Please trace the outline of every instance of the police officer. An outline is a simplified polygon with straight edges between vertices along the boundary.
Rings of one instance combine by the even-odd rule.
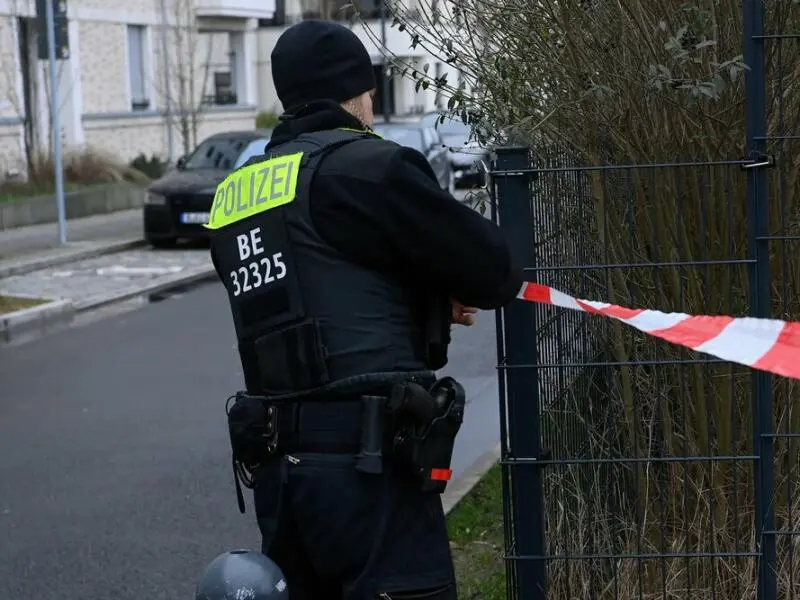
[[[424,155],[372,134],[375,72],[366,49],[351,30],[331,22],[305,21],[283,32],[270,57],[275,88],[285,110],[264,153],[229,176],[217,189],[209,224],[214,265],[228,292],[247,391],[237,396],[228,416],[237,480],[252,488],[263,550],[284,572],[292,599],[360,600],[415,598],[450,600],[457,598],[451,556],[437,478],[447,479],[450,455],[463,404],[452,400],[439,429],[396,424],[403,419],[368,425],[369,406],[409,394],[419,399],[437,386],[433,372],[446,364],[451,324],[471,325],[475,310],[499,308],[514,299],[523,280],[497,227],[441,189]],[[397,452],[387,446],[381,464],[364,460],[366,438],[397,441]],[[435,455],[448,463],[437,469],[418,462]],[[422,432],[444,431],[439,441],[429,442]],[[400,440],[414,448],[403,463]]]

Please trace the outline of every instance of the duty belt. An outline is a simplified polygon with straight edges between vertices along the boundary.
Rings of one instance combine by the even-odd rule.
[[[269,449],[270,454],[283,454],[295,452],[343,453],[358,453],[361,440],[361,403],[359,399],[330,402],[267,403],[268,432],[274,436]]]
[[[411,382],[428,387],[435,381],[435,376],[431,371],[408,372],[375,373],[350,377],[318,388],[290,394],[267,396],[239,392],[230,398],[226,407],[232,448],[232,462],[240,511],[244,513],[244,501],[240,485],[253,488],[253,472],[270,457],[294,452],[358,454],[364,450],[364,418],[374,417],[375,411],[364,410],[364,400],[371,398],[384,404],[395,384]],[[379,440],[371,440],[373,445],[379,446]]]

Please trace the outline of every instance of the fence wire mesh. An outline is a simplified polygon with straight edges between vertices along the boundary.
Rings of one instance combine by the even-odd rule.
[[[800,593],[800,381],[776,378],[670,345],[612,320],[548,306],[518,303],[497,315],[509,598],[795,599]],[[567,150],[553,146],[499,150],[493,176],[496,207],[494,214],[526,269],[526,278],[582,298],[673,312],[800,319],[800,131],[798,111],[786,108],[798,75],[797,18],[790,19],[789,1],[767,29],[757,18],[744,27],[745,55],[763,59],[763,64],[749,64],[747,103],[748,138],[740,156],[727,160],[646,164],[581,165]],[[744,0],[745,14],[750,14],[758,0]]]

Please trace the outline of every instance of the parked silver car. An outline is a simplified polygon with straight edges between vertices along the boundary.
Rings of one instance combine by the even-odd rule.
[[[418,123],[393,122],[389,123],[375,123],[374,131],[384,138],[391,140],[401,145],[416,149],[426,157],[432,168],[442,189],[447,190],[454,194],[456,180],[444,141],[434,128],[425,126]]]
[[[427,113],[421,119],[421,124],[428,127],[435,127],[442,138],[449,151],[449,158],[454,174],[456,185],[462,185],[466,186],[476,184],[483,185],[483,172],[480,161],[489,162],[489,151],[475,140],[470,140],[470,128],[461,121],[447,118],[439,124],[440,113]]]

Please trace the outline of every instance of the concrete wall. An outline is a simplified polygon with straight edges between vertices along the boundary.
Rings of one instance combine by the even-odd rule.
[[[141,207],[144,203],[145,188],[131,184],[110,184],[93,186],[80,191],[65,194],[66,218],[71,219]],[[33,198],[0,204],[0,230],[23,226],[54,222],[58,220],[57,205],[52,195]]]

